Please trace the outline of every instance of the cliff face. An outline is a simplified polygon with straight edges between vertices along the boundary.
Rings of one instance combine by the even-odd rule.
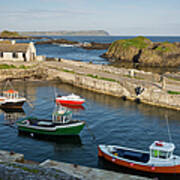
[[[134,63],[138,63],[140,66],[165,67],[172,67],[179,66],[180,64],[180,48],[179,43],[172,43],[166,42],[158,43],[154,43],[148,39],[140,36],[132,39],[122,40],[118,40],[112,43],[107,52],[101,56],[109,59],[110,60],[115,60],[121,62],[125,61]]]

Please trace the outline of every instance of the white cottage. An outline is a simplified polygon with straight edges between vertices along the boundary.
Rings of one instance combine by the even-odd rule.
[[[0,44],[0,60],[4,60],[21,61],[32,61],[36,60],[36,49],[33,43],[32,42],[28,43],[16,43],[16,41],[12,40],[14,41],[1,41]]]

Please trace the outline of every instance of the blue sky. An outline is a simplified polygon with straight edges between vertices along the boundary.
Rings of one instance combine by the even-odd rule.
[[[114,35],[180,35],[180,0],[28,0],[30,1],[22,0],[1,0],[0,7],[0,31],[4,30],[4,29],[20,31],[41,31],[56,30],[54,31],[63,30],[105,30]]]

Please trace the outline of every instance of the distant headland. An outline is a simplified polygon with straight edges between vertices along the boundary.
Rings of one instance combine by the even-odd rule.
[[[85,30],[83,31],[29,31],[19,32],[20,35],[25,36],[107,36],[111,35],[106,31],[102,30]]]

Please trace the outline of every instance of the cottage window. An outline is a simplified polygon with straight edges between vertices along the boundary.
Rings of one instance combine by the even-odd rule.
[[[3,52],[0,52],[0,57],[3,58]]]
[[[18,58],[18,53],[13,52],[15,53],[13,53],[13,58]]]

